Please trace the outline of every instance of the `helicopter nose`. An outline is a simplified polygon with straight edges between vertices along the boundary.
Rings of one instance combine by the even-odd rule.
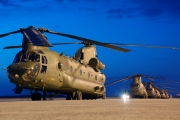
[[[40,63],[35,63],[37,64],[32,63],[28,64],[20,63],[17,63],[13,64],[9,66],[8,67],[7,73],[10,78],[14,80],[18,80],[29,81],[35,80],[35,79],[37,76],[39,72],[40,68]]]

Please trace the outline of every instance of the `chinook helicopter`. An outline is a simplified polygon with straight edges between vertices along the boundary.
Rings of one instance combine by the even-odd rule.
[[[166,91],[157,87],[158,86],[154,86],[154,88],[155,88],[160,92],[161,98],[161,99],[165,99],[168,98],[168,95]]]
[[[130,86],[130,90],[128,92],[132,98],[147,98],[148,96],[147,92],[146,91],[146,83],[144,82],[142,82],[142,75],[140,74],[136,74],[138,75],[132,75],[128,77],[120,78],[122,79],[118,80],[105,84],[105,86],[108,86],[122,81],[126,81],[132,79],[133,79]]]
[[[157,88],[155,88],[152,84],[152,82],[148,82],[147,85],[148,83],[147,88],[148,98],[161,98],[160,92],[159,92]]]
[[[26,89],[31,91],[31,100],[42,100],[41,90],[43,94],[43,100],[46,100],[46,93],[51,92],[59,94],[66,94],[66,100],[98,99],[99,98],[106,99],[106,89],[104,84],[106,79],[105,75],[101,71],[106,67],[96,56],[96,48],[93,44],[99,45],[105,47],[124,52],[129,52],[130,50],[118,47],[117,46],[88,39],[68,34],[57,32],[51,31],[47,29],[43,28],[37,28],[30,26],[26,28],[22,28],[19,30],[3,34],[0,35],[0,38],[4,37],[8,35],[18,33],[22,33],[23,35],[22,45],[16,46],[8,46],[3,49],[22,48],[16,55],[14,59],[12,64],[7,67],[7,75],[10,80],[10,82],[16,85],[14,92],[16,94],[21,94],[22,90]],[[68,44],[70,43],[59,43],[51,44],[48,40],[44,33],[49,33],[71,38],[82,41],[80,44],[84,43],[84,47],[80,48],[73,57],[69,57],[48,49],[54,45]]]
[[[166,89],[164,86],[164,89],[160,89],[160,88],[152,84],[155,82],[142,82],[142,77],[143,77],[149,80],[159,79],[163,80],[166,78],[162,77],[151,77],[146,75],[136,74],[138,75],[125,76],[121,77],[117,77],[107,78],[107,80],[110,79],[108,80],[112,79],[116,79],[119,78],[119,80],[116,80],[112,82],[110,82],[104,85],[107,86],[120,82],[123,82],[124,80],[124,82],[131,79],[132,77],[133,79],[132,83],[131,81],[130,89],[128,93],[130,94],[132,98],[161,98],[163,99],[172,98],[172,95],[167,94],[170,92],[176,92],[179,90],[175,88],[174,89],[170,87],[166,87]],[[169,84],[162,82],[164,83],[158,83],[160,84],[156,83],[157,84],[159,85],[157,86],[171,85],[173,84],[167,83]],[[178,82],[168,80],[165,81],[176,83],[177,86],[180,83]],[[165,89],[167,90],[164,90]]]
[[[131,84],[131,86],[129,92],[131,97],[134,98],[148,98],[148,94],[146,90],[146,83],[144,82],[142,82],[142,75],[134,75],[132,76],[133,80]]]

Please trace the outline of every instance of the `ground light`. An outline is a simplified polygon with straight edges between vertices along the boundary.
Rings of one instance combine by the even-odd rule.
[[[124,102],[125,103],[129,101],[130,96],[127,94],[122,94],[122,98]]]

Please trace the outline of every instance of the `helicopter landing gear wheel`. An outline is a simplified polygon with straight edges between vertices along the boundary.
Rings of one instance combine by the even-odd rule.
[[[77,92],[73,92],[72,95],[72,99],[75,100],[82,100],[82,93],[79,91],[75,91]]]
[[[39,93],[32,93],[31,98],[32,101],[41,100],[41,94]]]
[[[77,92],[73,92],[72,95],[72,100],[77,100]]]
[[[72,96],[71,94],[67,94],[66,99],[67,100],[71,100]]]
[[[106,100],[104,99],[106,99],[106,94],[104,92],[102,95],[102,99]]]
[[[77,100],[82,100],[82,93],[79,91],[77,91]]]
[[[144,95],[144,98],[148,98],[148,95]]]

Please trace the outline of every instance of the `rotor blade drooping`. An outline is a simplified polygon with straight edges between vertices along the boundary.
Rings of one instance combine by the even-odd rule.
[[[2,49],[11,49],[18,48],[22,48],[22,45],[17,45],[19,46],[7,46]]]
[[[63,42],[61,43],[52,43],[52,45],[59,45],[72,44],[83,44],[83,42]]]
[[[74,44],[83,44],[83,42],[63,42],[61,43],[52,43],[52,45],[61,45]],[[7,46],[2,49],[11,49],[18,48],[22,48],[22,45],[19,45],[15,46]]]
[[[106,43],[109,44],[120,46],[134,46],[143,47],[156,48],[162,48],[169,49],[180,50],[180,48],[171,46],[155,46],[151,45],[139,44],[128,44],[114,43]]]
[[[3,34],[0,35],[0,39],[2,37],[8,36],[8,35],[17,33],[21,32],[33,45],[40,46],[44,46],[51,47],[53,44],[50,43],[47,39],[42,33],[45,32],[58,35],[75,39],[85,42],[86,42],[98,45],[109,48],[124,52],[129,52],[130,50],[123,48],[117,46],[137,46],[141,47],[158,48],[163,48],[176,50],[180,50],[180,48],[171,46],[156,46],[141,44],[129,44],[113,43],[104,43],[89,39],[73,35],[69,34],[62,33],[58,32],[51,31],[47,29],[43,28],[38,28],[40,29],[35,28],[32,26],[29,27],[25,29],[24,28],[20,28],[20,30],[15,31]],[[82,44],[82,42],[73,43],[73,42],[71,43],[54,43],[54,45],[73,44]],[[16,48],[20,48],[21,47],[13,46],[7,46],[7,48],[5,47],[4,49]]]
[[[8,35],[17,33],[21,32],[21,28],[20,30],[15,31],[3,34],[0,35],[0,39],[2,37],[8,36]]]
[[[105,47],[120,51],[125,52],[129,52],[130,50],[118,47],[118,46],[113,45],[104,43],[89,39],[77,36],[69,34],[66,34],[58,32],[51,31],[43,28],[41,28],[40,31],[54,34],[59,35],[66,37],[72,38],[75,39],[83,41],[90,43],[91,43]]]

